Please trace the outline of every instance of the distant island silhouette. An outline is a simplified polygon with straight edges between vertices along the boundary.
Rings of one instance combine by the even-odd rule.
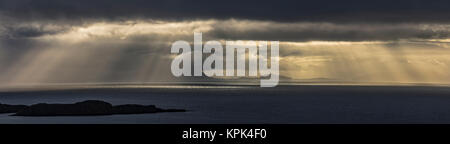
[[[171,112],[184,112],[187,110],[181,109],[165,109],[159,108],[153,105],[144,105],[130,104],[113,106],[112,104],[103,101],[93,100],[86,100],[88,101],[79,102],[72,104],[51,104],[43,103],[35,104],[30,106],[22,105],[16,105],[0,104],[0,113],[16,113],[10,116],[88,116],[105,115],[128,114],[143,114],[148,113]]]

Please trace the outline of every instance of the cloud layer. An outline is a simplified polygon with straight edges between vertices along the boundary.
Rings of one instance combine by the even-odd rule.
[[[450,35],[450,24],[422,23],[423,24],[407,23],[390,24],[382,23],[354,23],[346,24],[319,22],[280,22],[230,19],[231,20],[211,20],[181,21],[177,21],[173,22],[169,21],[151,20],[133,20],[118,22],[103,21],[87,23],[80,25],[65,24],[62,22],[59,24],[49,23],[46,21],[38,21],[31,23],[2,23],[0,36],[4,38],[16,39],[25,38],[39,37],[47,35],[56,35],[59,33],[73,32],[78,29],[80,33],[88,33],[93,36],[108,36],[113,33],[117,36],[119,35],[124,38],[130,36],[136,38],[140,35],[145,36],[152,34],[158,34],[159,40],[164,40],[167,38],[160,35],[174,36],[179,39],[181,35],[191,35],[193,31],[200,32],[204,32],[209,39],[233,40],[262,40],[299,41],[392,41],[404,39],[447,39]],[[81,28],[89,27],[85,29]]]
[[[279,0],[275,1],[269,0],[231,0],[223,1],[197,0],[193,1],[179,0],[129,0],[125,1],[121,0],[67,0],[63,1],[57,0],[0,0],[0,13],[21,19],[100,19],[115,19],[142,18],[174,20],[187,19],[227,19],[231,18],[259,20],[286,21],[354,22],[449,22],[450,16],[448,6],[450,2],[445,0],[373,0],[369,1],[351,0],[304,0],[300,1],[284,0]]]

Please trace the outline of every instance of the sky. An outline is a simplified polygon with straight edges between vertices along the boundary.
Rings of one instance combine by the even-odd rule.
[[[280,0],[194,0],[63,0],[0,0],[0,85],[60,83],[103,83],[126,82],[176,82],[189,80],[172,77],[169,66],[174,56],[170,52],[171,44],[178,40],[193,41],[193,32],[203,32],[203,40],[280,41],[280,75],[284,81],[320,81],[324,80],[360,82],[429,83],[450,83],[450,0],[374,0],[370,1],[354,0],[300,0],[296,1]]]

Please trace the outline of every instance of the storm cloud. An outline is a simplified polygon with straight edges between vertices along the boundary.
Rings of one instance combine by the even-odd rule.
[[[449,1],[443,0],[373,0],[369,1],[351,0],[303,0],[299,1],[289,0],[279,0],[275,1],[267,0],[229,0],[225,1],[213,0],[145,0],[66,0],[62,1],[58,0],[0,0],[0,12],[13,17],[23,19],[85,19],[89,18],[98,19],[98,18],[109,19],[145,18],[173,20],[190,19],[227,19],[231,18],[261,20],[284,21],[306,21],[351,22],[449,22],[450,16]]]

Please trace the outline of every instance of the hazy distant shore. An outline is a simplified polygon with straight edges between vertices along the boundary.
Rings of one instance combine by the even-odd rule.
[[[218,82],[214,81],[210,82],[204,81],[199,82],[147,82],[143,83],[129,82],[98,83],[49,83],[27,84],[12,84],[0,85],[0,92],[30,91],[60,90],[94,89],[111,89],[120,88],[131,89],[136,88],[141,89],[150,89],[161,88],[166,89],[173,88],[171,89],[188,88],[221,88],[219,89],[228,88],[239,88],[260,87],[260,83],[256,81],[228,82]],[[279,83],[278,87],[308,86],[350,86],[387,87],[402,87],[406,86],[421,87],[450,87],[450,84],[444,83],[412,83],[384,82],[363,82],[341,81],[308,81],[287,81]]]

